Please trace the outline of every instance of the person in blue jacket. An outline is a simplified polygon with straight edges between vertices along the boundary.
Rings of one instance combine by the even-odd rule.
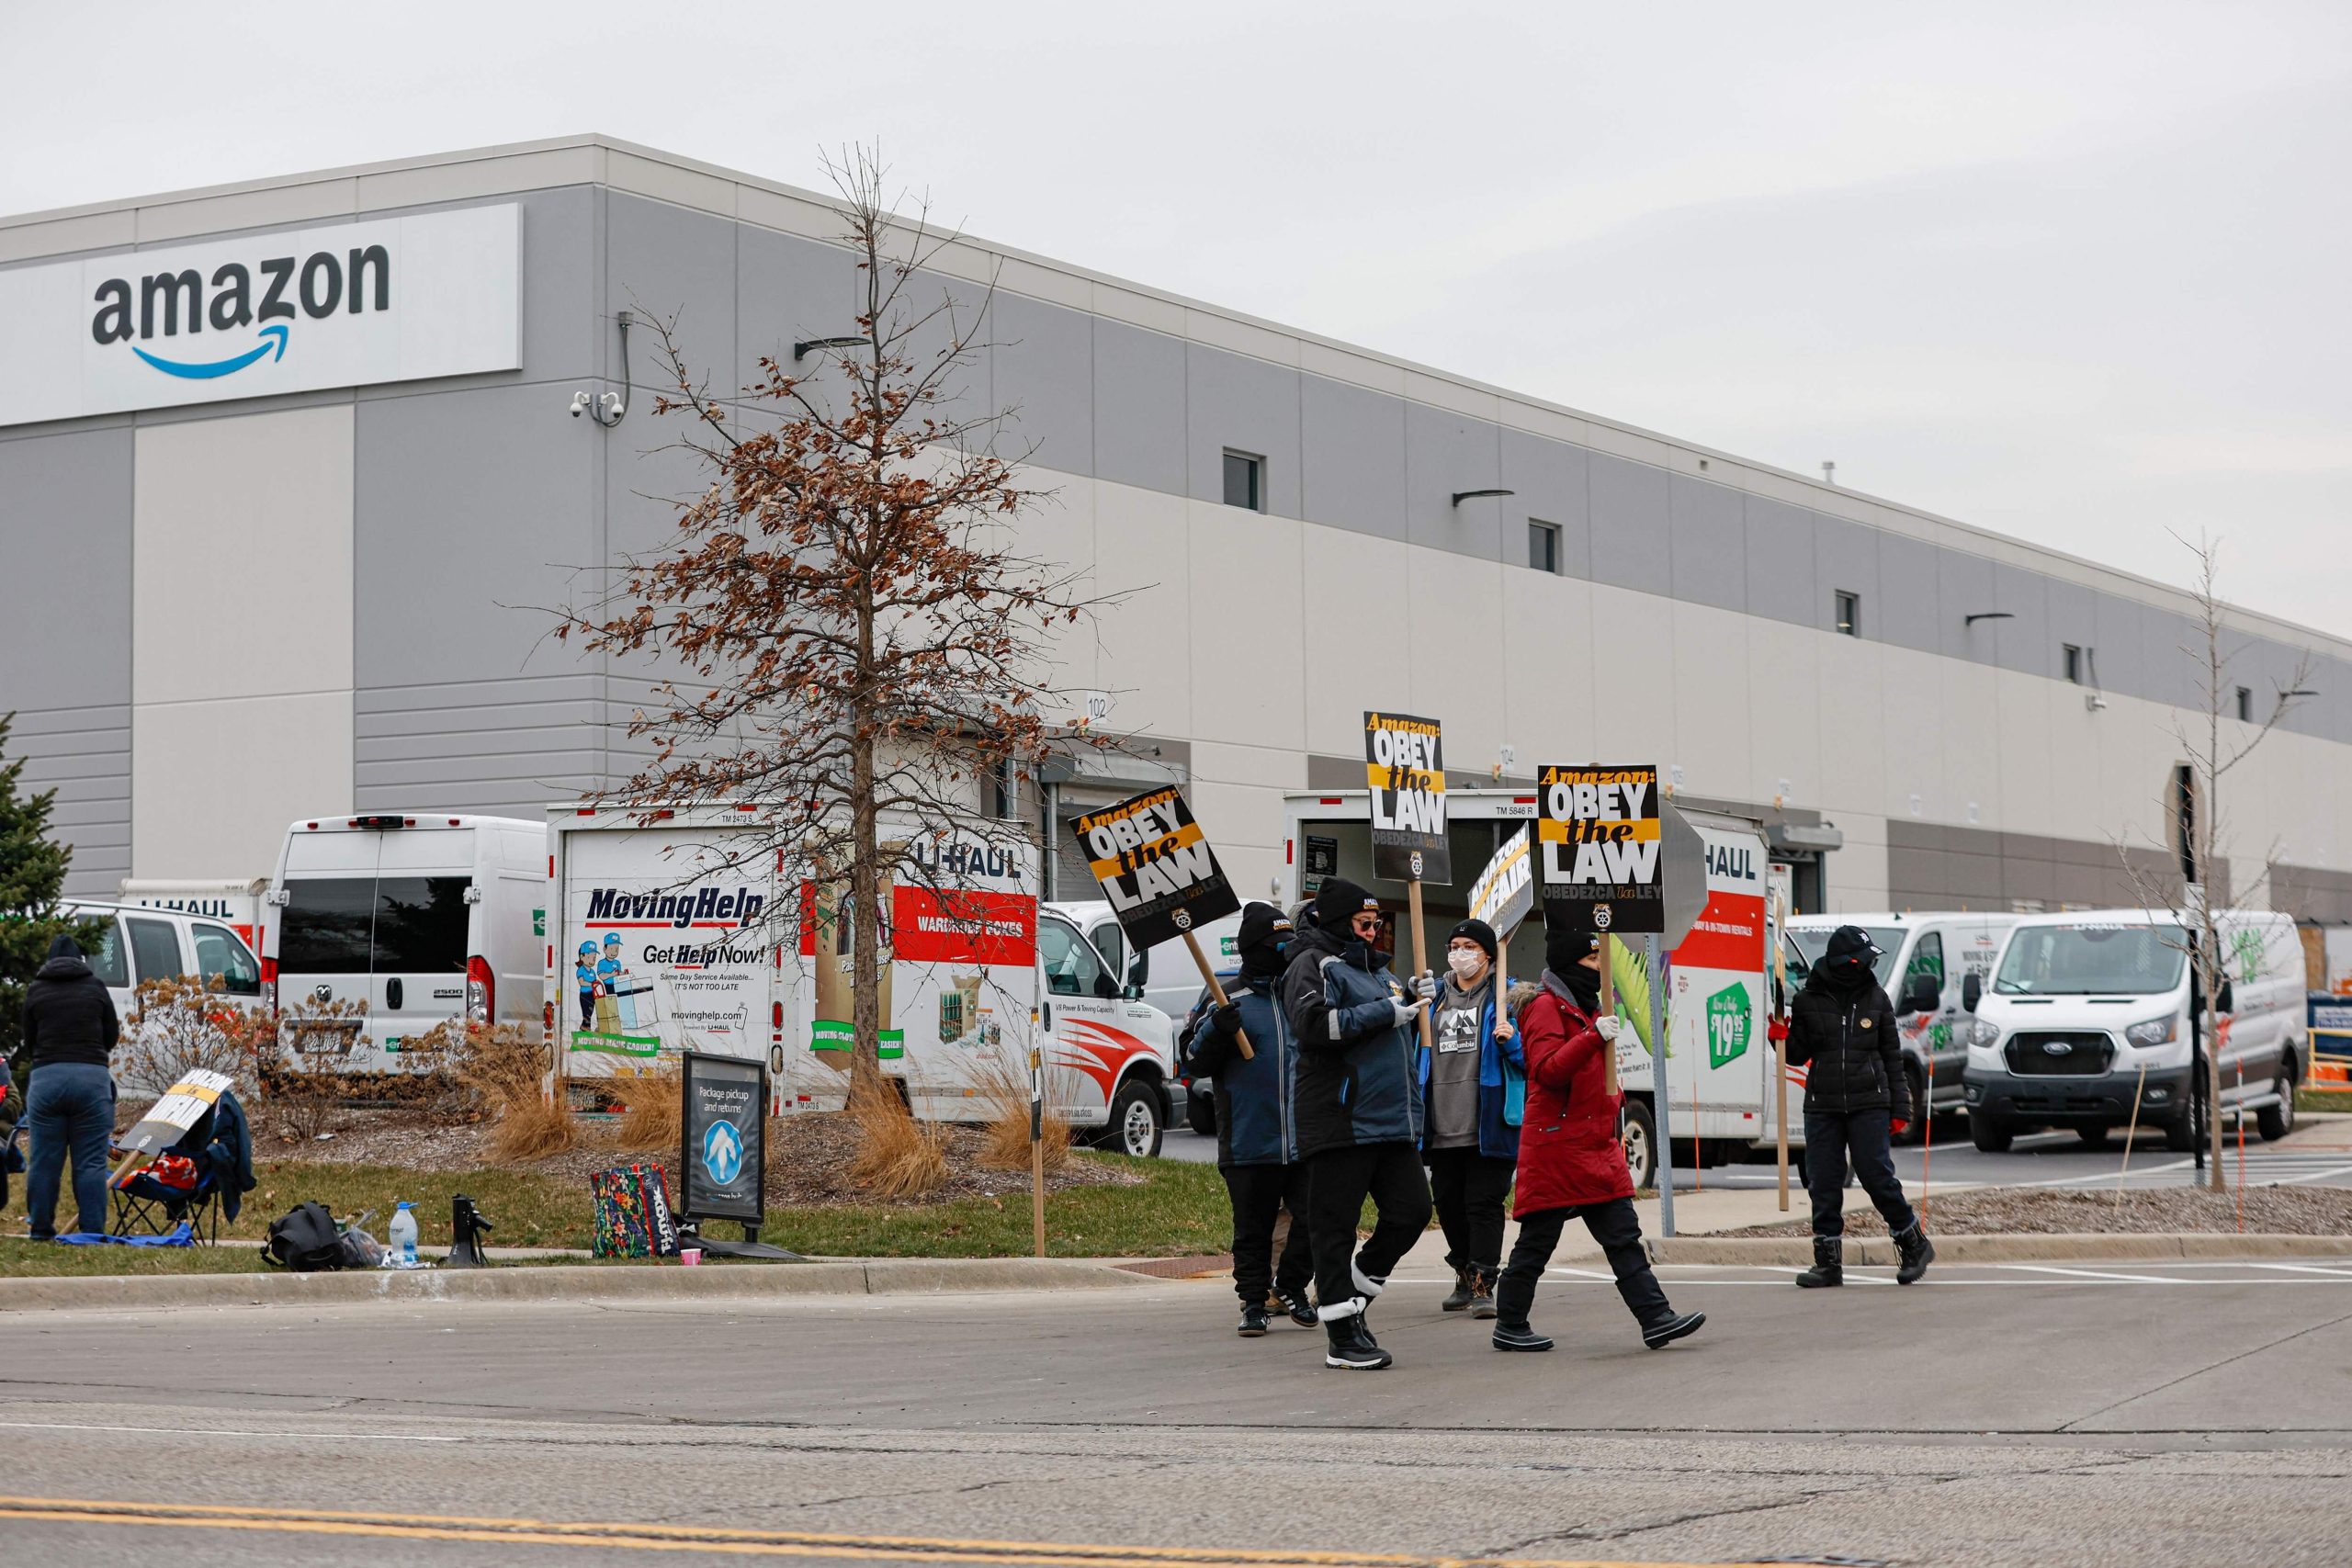
[[[1243,908],[1236,942],[1240,969],[1228,984],[1227,1002],[1217,1006],[1206,990],[1192,1013],[1183,1045],[1188,1074],[1213,1080],[1218,1138],[1217,1163],[1228,1190],[1233,1217],[1233,1277],[1242,1307],[1238,1333],[1253,1337],[1267,1334],[1269,1287],[1294,1322],[1311,1328],[1317,1321],[1306,1294],[1312,1269],[1306,1215],[1307,1169],[1298,1159],[1295,1121],[1295,1049],[1274,996],[1293,932],[1293,922],[1272,905],[1253,901]],[[1286,1207],[1293,1220],[1278,1262],[1273,1261],[1272,1236],[1279,1213]],[[1255,1055],[1246,1060],[1239,1055],[1236,1032],[1246,1034]]]
[[[1280,991],[1284,1015],[1298,1050],[1295,1122],[1301,1155],[1308,1165],[1310,1239],[1316,1268],[1317,1312],[1328,1333],[1327,1367],[1376,1371],[1394,1359],[1371,1336],[1364,1316],[1393,1269],[1429,1224],[1431,1201],[1419,1156],[1423,1115],[1415,1028],[1423,1004],[1389,972],[1390,955],[1375,945],[1383,917],[1379,902],[1359,885],[1335,875],[1323,882],[1295,940]],[[1357,1223],[1367,1196],[1374,1204],[1378,1224],[1359,1250]]]
[[[1507,1075],[1516,1073],[1523,1084],[1525,1063],[1506,1008],[1498,1019],[1494,973],[1498,938],[1490,924],[1472,918],[1460,922],[1449,935],[1447,976],[1423,988],[1430,1003],[1434,1051],[1422,1054],[1419,1077],[1426,1110],[1422,1146],[1439,1222],[1448,1245],[1447,1263],[1455,1272],[1455,1289],[1441,1303],[1444,1312],[1468,1311],[1476,1320],[1497,1317],[1494,1292],[1501,1269],[1505,1212],[1518,1157],[1519,1128],[1507,1120]]]

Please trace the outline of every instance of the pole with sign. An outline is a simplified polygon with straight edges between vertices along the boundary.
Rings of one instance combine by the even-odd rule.
[[[1441,726],[1437,720],[1368,710],[1364,715],[1365,758],[1370,795],[1373,862],[1375,877],[1407,883],[1415,977],[1428,971],[1421,889],[1424,880],[1448,886],[1452,880]],[[1423,1052],[1434,1050],[1429,1008],[1419,1014]]]
[[[1775,1045],[1777,1151],[1779,1208],[1783,1213],[1790,1209],[1790,1155],[1788,1109],[1788,1074],[1784,1040]],[[1784,895],[1776,901],[1775,919],[1771,933],[1774,1012],[1777,1019],[1785,1024],[1787,1013],[1784,931],[1788,909]]]
[[[1226,1005],[1227,994],[1196,941],[1195,927],[1238,911],[1241,904],[1179,790],[1165,786],[1073,818],[1071,829],[1132,947],[1140,953],[1181,935],[1216,1004]],[[1244,1059],[1255,1059],[1247,1034],[1236,1030],[1236,1044]]]
[[[1033,1235],[1035,1255],[1040,1258],[1046,1256],[1043,1102],[1042,1045],[1033,1043],[1031,1054],[1031,1135],[1033,1156]]]
[[[1539,771],[1538,873],[1547,928],[1590,933],[1601,939],[1601,1010],[1611,1011],[1614,999],[1610,937],[1658,934],[1666,929],[1658,771],[1655,766],[1546,765]],[[1614,1051],[1607,1055],[1607,1086],[1615,1093],[1618,1082]]]

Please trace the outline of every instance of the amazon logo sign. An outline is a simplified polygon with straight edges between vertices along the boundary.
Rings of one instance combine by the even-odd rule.
[[[0,316],[28,330],[0,344],[0,426],[154,407],[520,368],[521,206],[511,203],[111,254],[62,263],[0,269]]]

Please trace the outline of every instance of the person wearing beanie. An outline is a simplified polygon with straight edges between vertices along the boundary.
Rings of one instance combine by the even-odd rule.
[[[1860,926],[1838,927],[1790,1006],[1788,1019],[1770,1021],[1767,1032],[1790,1066],[1809,1066],[1804,1091],[1804,1176],[1812,1208],[1815,1265],[1796,1278],[1801,1288],[1842,1286],[1843,1193],[1849,1155],[1854,1173],[1884,1220],[1898,1250],[1898,1284],[1916,1283],[1934,1258],[1934,1249],[1904,1193],[1892,1156],[1892,1139],[1906,1131],[1914,1111],[1892,1004],[1872,966],[1883,952]]]
[[[1468,1311],[1474,1319],[1493,1319],[1507,1205],[1519,1152],[1519,1128],[1506,1121],[1506,1075],[1524,1072],[1525,1064],[1507,1009],[1498,1011],[1495,977],[1498,937],[1488,923],[1471,918],[1453,927],[1447,944],[1447,974],[1431,997],[1434,1050],[1422,1055],[1419,1077],[1426,1107],[1423,1150],[1438,1219],[1446,1239],[1456,1287],[1441,1303],[1444,1312]]]
[[[1416,1027],[1423,1003],[1390,974],[1390,955],[1374,945],[1383,920],[1379,902],[1359,885],[1334,875],[1324,880],[1295,940],[1280,989],[1281,1007],[1298,1051],[1295,1127],[1301,1156],[1308,1165],[1309,1230],[1315,1266],[1317,1315],[1327,1328],[1327,1367],[1378,1371],[1393,1359],[1370,1334],[1365,1314],[1396,1265],[1429,1224],[1431,1201],[1419,1157],[1423,1116]],[[1378,1213],[1374,1234],[1358,1248],[1356,1226],[1367,1196]]]
[[[1270,1326],[1269,1290],[1293,1322],[1310,1328],[1317,1322],[1306,1295],[1312,1267],[1306,1211],[1307,1170],[1298,1156],[1294,1102],[1296,1048],[1275,997],[1293,934],[1293,922],[1272,905],[1252,901],[1243,908],[1236,941],[1239,971],[1227,980],[1227,1001],[1219,1005],[1205,987],[1185,1026],[1182,1054],[1189,1077],[1212,1080],[1217,1128],[1217,1163],[1228,1190],[1233,1224],[1233,1276],[1241,1304],[1238,1334],[1261,1337]],[[1278,1215],[1286,1207],[1293,1220],[1278,1262],[1273,1260],[1273,1235]],[[1236,1034],[1246,1034],[1255,1056],[1241,1056]]]
[[[1499,1350],[1545,1351],[1555,1343],[1533,1330],[1529,1319],[1536,1289],[1568,1219],[1580,1219],[1611,1264],[1621,1297],[1636,1318],[1647,1348],[1660,1349],[1702,1326],[1704,1314],[1674,1313],[1648,1262],[1633,1201],[1634,1188],[1618,1129],[1623,1095],[1607,1091],[1605,1058],[1627,1026],[1618,1016],[1598,1015],[1600,953],[1596,936],[1553,926],[1546,932],[1546,965],[1538,991],[1519,1009],[1520,1036],[1529,1072],[1514,1207],[1521,1229],[1497,1293],[1498,1318],[1491,1343]]]

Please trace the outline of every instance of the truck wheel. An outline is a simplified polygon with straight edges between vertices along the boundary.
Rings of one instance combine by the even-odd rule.
[[[1204,1087],[1209,1080],[1195,1080],[1189,1089],[1186,1114],[1187,1123],[1192,1132],[1203,1137],[1215,1137],[1216,1134],[1216,1114],[1214,1095]]]
[[[1928,1135],[1928,1091],[1923,1080],[1923,1076],[1916,1066],[1906,1066],[1905,1070],[1914,1114],[1908,1131],[1896,1142],[1908,1145],[1915,1145],[1925,1142]]]
[[[1633,1183],[1638,1190],[1654,1187],[1657,1173],[1657,1133],[1651,1108],[1643,1101],[1629,1099],[1624,1105],[1621,1121],[1621,1137]]]
[[[1121,1084],[1109,1108],[1108,1120],[1102,1131],[1101,1145],[1110,1151],[1139,1157],[1157,1156],[1160,1152],[1163,1132],[1159,1099],[1150,1084],[1132,1076]]]
[[[1972,1111],[1969,1119],[1973,1144],[1979,1151],[1990,1153],[2007,1152],[2011,1148],[2015,1133],[2007,1123],[1987,1111]]]
[[[2276,1141],[2288,1135],[2294,1129],[2296,1084],[2292,1066],[2290,1063],[2281,1072],[2274,1087],[2280,1099],[2278,1105],[2262,1109],[2256,1112],[2257,1130],[2265,1141]]]
[[[2110,1127],[2105,1122],[2079,1123],[2075,1130],[2079,1139],[2086,1146],[2094,1149],[2102,1148],[2107,1145],[2110,1133]]]

